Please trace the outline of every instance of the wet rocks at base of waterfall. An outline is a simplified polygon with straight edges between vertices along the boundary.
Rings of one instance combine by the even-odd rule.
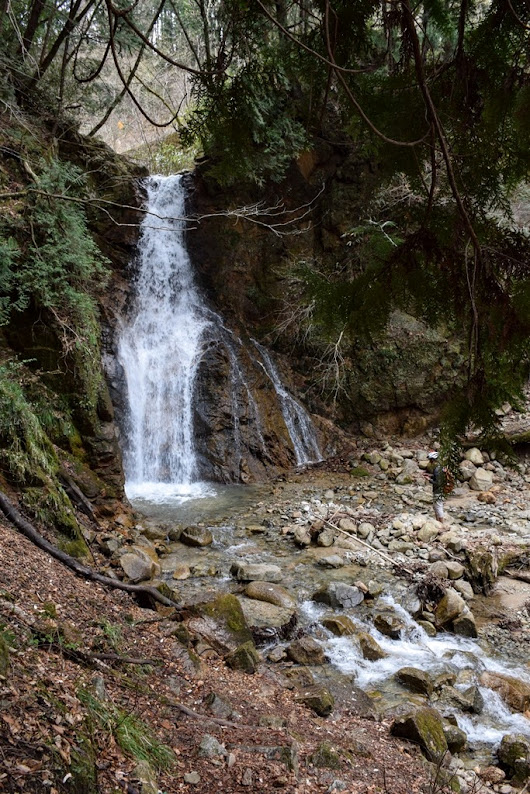
[[[435,763],[440,763],[448,750],[447,740],[445,736],[442,716],[435,709],[428,707],[424,707],[410,711],[403,715],[396,717],[391,726],[391,735],[408,740],[418,745],[429,760]]]
[[[519,712],[524,714],[529,712],[530,708],[530,684],[524,682],[511,676],[491,671],[481,673],[480,681],[481,685],[485,686],[498,693],[513,711]]]
[[[396,680],[407,689],[413,692],[426,695],[428,698],[432,694],[434,686],[431,676],[427,673],[419,669],[411,667],[405,667],[398,670],[395,675]]]
[[[235,562],[231,567],[230,572],[233,577],[239,581],[262,581],[274,583],[278,583],[282,581],[283,575],[281,568],[277,565],[264,563],[253,563]]]
[[[364,593],[358,587],[339,582],[330,582],[322,588],[315,592],[312,597],[313,601],[327,605],[333,608],[353,608],[364,602]]]
[[[189,526],[181,530],[179,537],[180,542],[188,546],[195,547],[203,547],[211,545],[213,541],[213,536],[211,530],[205,527],[197,526]]]
[[[325,659],[324,652],[321,645],[310,636],[306,635],[293,642],[287,647],[286,651],[288,658],[298,664],[305,665],[320,665],[324,663]]]
[[[292,594],[285,588],[280,585],[265,581],[252,581],[244,588],[244,593],[248,598],[266,602],[285,609],[294,610],[296,606],[296,600]]]
[[[505,771],[509,778],[511,783],[517,786],[524,786],[530,779],[530,739],[526,736],[519,734],[507,734],[502,739],[497,754],[500,767]]]
[[[151,549],[138,546],[130,546],[127,550],[120,558],[120,564],[123,571],[131,583],[135,583],[145,581],[161,574],[161,568],[156,553]]]

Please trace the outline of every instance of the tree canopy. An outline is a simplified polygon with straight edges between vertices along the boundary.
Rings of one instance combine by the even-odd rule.
[[[199,144],[211,160],[210,176],[220,182],[282,180],[291,160],[321,137],[340,136],[375,167],[374,191],[362,230],[353,218],[348,254],[352,264],[345,273],[307,276],[306,300],[317,298],[319,323],[361,336],[383,322],[392,304],[410,308],[429,322],[447,321],[462,329],[468,339],[468,384],[452,405],[449,424],[456,433],[472,422],[492,431],[496,423],[494,408],[505,400],[515,400],[529,373],[530,294],[528,234],[513,222],[513,196],[526,182],[530,160],[530,6],[523,0],[350,0],[13,0],[1,0],[0,11],[1,59],[13,93],[24,103],[44,102],[56,114],[77,112],[86,125],[87,113],[98,113],[90,131],[95,135],[124,98],[152,125],[178,132],[182,142]],[[402,201],[388,198],[399,184]]]

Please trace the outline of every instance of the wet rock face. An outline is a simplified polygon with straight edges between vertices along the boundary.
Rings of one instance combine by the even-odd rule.
[[[294,453],[275,390],[256,357],[251,345],[239,344],[227,336],[225,340],[211,340],[201,362],[197,376],[194,422],[200,477],[209,480],[223,482],[247,482],[266,479],[280,470],[291,467],[295,462]]]
[[[448,749],[447,740],[444,732],[442,718],[436,710],[429,708],[421,708],[395,719],[391,729],[392,735],[406,739],[419,745],[427,758],[435,763],[439,763]]]

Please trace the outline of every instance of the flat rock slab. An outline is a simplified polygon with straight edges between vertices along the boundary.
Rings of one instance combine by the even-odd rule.
[[[260,581],[278,583],[282,581],[284,577],[281,567],[271,564],[235,562],[231,567],[230,572],[238,581]]]
[[[280,607],[267,602],[247,598],[243,596],[237,596],[247,624],[251,627],[278,629],[290,623],[296,611],[292,608]]]
[[[295,597],[285,588],[280,585],[269,582],[259,581],[253,581],[245,587],[245,595],[249,598],[262,601],[267,602],[276,606],[283,607],[287,609],[294,609],[296,605]]]

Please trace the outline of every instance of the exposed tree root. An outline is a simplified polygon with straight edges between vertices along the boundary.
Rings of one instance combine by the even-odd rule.
[[[17,510],[4,493],[0,492],[0,509],[11,523],[26,537],[38,547],[66,566],[78,576],[98,583],[108,587],[147,597],[166,606],[178,607],[177,603],[164,596],[154,587],[127,583],[105,576],[82,564],[78,560],[59,549],[44,538]]]

